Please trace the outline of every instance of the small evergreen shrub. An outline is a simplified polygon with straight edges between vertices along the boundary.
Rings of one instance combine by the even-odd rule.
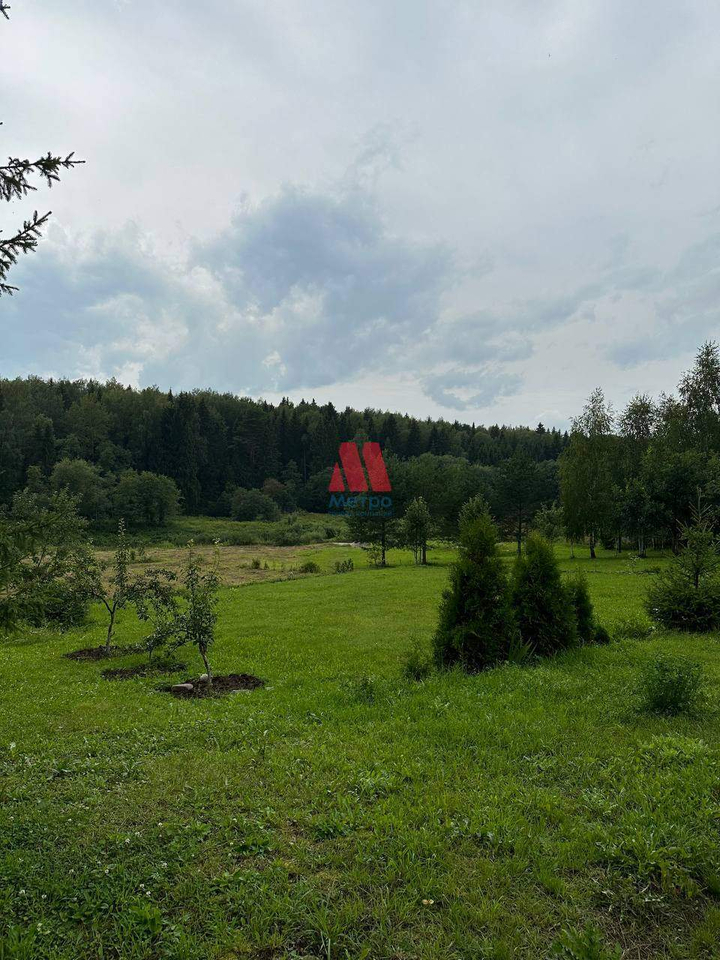
[[[426,679],[432,669],[432,661],[424,645],[416,638],[411,648],[405,656],[402,667],[402,674],[405,679],[418,682]]]
[[[667,628],[698,632],[710,631],[720,626],[720,554],[707,509],[699,503],[693,510],[693,523],[682,527],[682,549],[666,570],[659,574],[648,591],[647,608],[652,619]]]
[[[299,568],[299,572],[306,574],[319,573],[320,569],[319,565],[313,561],[305,561]]]
[[[574,611],[578,638],[581,643],[591,643],[595,641],[597,628],[595,623],[592,603],[590,598],[587,580],[584,574],[578,574],[567,582],[566,588]]]
[[[481,670],[507,659],[509,650],[517,635],[509,587],[503,563],[498,552],[496,528],[486,512],[467,521],[461,528],[458,559],[451,566],[449,582],[441,601],[438,626],[433,639],[434,660],[437,666],[443,668],[459,665],[470,671]]]
[[[686,658],[663,656],[651,662],[642,676],[640,689],[642,708],[648,712],[667,715],[690,714],[697,713],[703,704],[705,697],[705,679],[701,665]]]
[[[657,576],[648,592],[647,605],[648,613],[655,622],[666,628],[694,632],[706,632],[717,628],[720,623],[720,583],[715,578],[702,581],[696,586],[688,578],[684,578],[674,566]]]
[[[351,572],[354,568],[354,564],[352,559],[347,559],[343,561],[336,561],[334,569],[336,573],[344,573]]]
[[[557,560],[551,546],[537,534],[531,534],[528,538],[525,550],[515,561],[512,585],[512,599],[521,639],[540,656],[546,656],[576,644],[578,640],[578,629],[575,610],[575,597],[577,592],[583,602],[582,582],[578,580],[578,591],[567,589],[563,584]],[[582,604],[583,627],[592,639],[594,632],[592,618],[592,607],[587,596],[587,610]]]

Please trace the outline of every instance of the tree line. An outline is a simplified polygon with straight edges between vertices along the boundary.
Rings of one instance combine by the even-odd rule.
[[[46,484],[51,490],[66,489],[80,498],[80,513],[92,522],[125,518],[129,525],[161,523],[180,508],[188,514],[272,519],[275,511],[327,510],[327,483],[342,440],[378,441],[390,462],[399,509],[403,509],[415,493],[422,493],[438,520],[451,527],[459,505],[481,487],[488,488],[495,473],[510,461],[534,464],[549,475],[568,441],[567,434],[539,425],[535,427],[482,426],[413,417],[371,409],[338,411],[331,403],[281,401],[278,405],[210,391],[173,394],[153,387],[139,390],[116,383],[29,378],[0,381],[0,504],[9,504],[17,491]],[[175,488],[154,483],[150,475],[171,479]]]
[[[720,520],[720,350],[715,342],[706,342],[699,350],[692,368],[682,376],[676,395],[662,395],[657,401],[646,394],[636,394],[623,411],[616,415],[600,388],[592,393],[580,415],[573,420],[569,443],[559,459],[559,468],[564,534],[574,543],[588,543],[591,557],[595,557],[597,544],[622,550],[627,544],[644,556],[650,542],[678,553],[683,527],[689,523],[700,499],[709,522]]]

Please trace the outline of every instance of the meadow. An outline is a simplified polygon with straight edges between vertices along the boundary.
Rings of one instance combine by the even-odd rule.
[[[250,550],[221,547],[223,586],[214,665],[217,672],[250,672],[264,679],[264,688],[217,699],[177,700],[159,686],[200,672],[193,650],[179,651],[188,668],[172,674],[112,682],[101,676],[108,663],[77,663],[62,654],[100,642],[104,629],[97,609],[89,626],[63,634],[26,630],[0,648],[0,958],[16,960],[98,958],[401,960],[508,960],[512,958],[711,958],[720,956],[720,744],[717,704],[720,681],[718,637],[666,634],[575,650],[535,666],[507,666],[476,676],[433,673],[420,682],[404,678],[402,664],[415,641],[428,648],[452,550],[431,550],[429,567],[415,567],[408,552],[391,552],[389,569],[373,570],[357,546],[327,544]],[[585,569],[599,619],[612,633],[626,617],[640,613],[651,576],[666,560],[600,552],[595,562],[560,547],[563,570]],[[709,704],[696,716],[663,719],[640,711],[637,690],[642,667],[662,652],[682,654],[702,663],[709,679]],[[142,637],[142,626],[127,609],[119,620],[118,642],[131,643]],[[172,560],[173,544],[147,545],[153,561]],[[255,556],[268,562],[270,574],[251,583]],[[335,575],[335,561],[350,558],[356,569]],[[300,575],[296,568],[311,559],[321,572]],[[139,663],[141,653],[112,661],[113,666]]]

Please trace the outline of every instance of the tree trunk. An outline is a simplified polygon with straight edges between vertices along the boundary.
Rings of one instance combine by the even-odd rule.
[[[645,541],[644,535],[641,531],[638,538],[638,553],[641,558],[645,558],[646,554]]]
[[[622,553],[622,534],[618,532],[617,541],[617,551],[619,554]]]
[[[205,667],[205,671],[208,677],[207,684],[209,687],[212,686],[212,673],[210,665],[207,657],[207,653],[206,649],[200,648],[200,653]]]
[[[116,612],[115,605],[110,610],[110,619],[108,627],[105,648],[106,652],[109,653],[111,648],[111,643],[113,635]]]
[[[520,511],[518,515],[517,540],[517,552],[519,556],[521,553],[522,531],[522,511]]]
[[[427,545],[424,541],[422,547],[422,553],[421,562],[422,566],[427,564]]]
[[[595,532],[591,532],[589,537],[590,557],[592,560],[596,559],[595,544]]]

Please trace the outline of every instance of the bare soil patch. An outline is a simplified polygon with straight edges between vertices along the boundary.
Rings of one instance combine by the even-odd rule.
[[[214,675],[211,686],[204,677],[188,680],[183,683],[165,686],[161,689],[171,692],[175,696],[181,698],[201,698],[222,696],[240,691],[250,691],[265,685],[265,681],[255,676],[247,674]]]
[[[106,679],[111,680],[123,680],[160,674],[164,674],[181,671],[185,669],[187,665],[182,662],[176,662],[160,661],[156,663],[144,663],[133,666],[107,669],[102,672],[102,676]]]
[[[106,646],[101,646],[85,648],[66,653],[63,656],[68,659],[79,661],[97,661],[120,657],[136,652],[133,647],[112,646],[107,651]]]

